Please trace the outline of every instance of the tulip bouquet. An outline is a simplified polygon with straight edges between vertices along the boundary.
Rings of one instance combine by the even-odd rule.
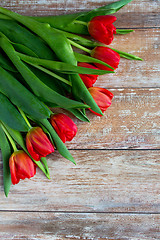
[[[63,113],[54,113],[52,109],[57,108],[64,109],[69,112],[82,121],[90,122],[86,114],[86,108],[98,116],[102,116],[104,111],[111,105],[113,94],[108,90],[98,87],[92,87],[99,75],[113,73],[118,66],[121,57],[133,60],[143,60],[138,57],[112,48],[108,46],[112,41],[115,34],[125,34],[133,31],[124,29],[116,29],[113,24],[116,20],[115,16],[109,15],[116,12],[122,7],[132,0],[121,0],[99,8],[86,12],[60,16],[38,17],[23,16],[8,10],[0,7],[0,118],[0,146],[2,154],[3,164],[4,195],[8,196],[11,183],[16,184],[22,179],[33,177],[36,172],[36,168],[39,167],[49,179],[50,177],[46,157],[57,149],[61,155],[75,164],[75,161],[66,147],[64,143],[73,139],[77,131],[77,127],[70,117]],[[90,35],[90,39],[83,36]]]

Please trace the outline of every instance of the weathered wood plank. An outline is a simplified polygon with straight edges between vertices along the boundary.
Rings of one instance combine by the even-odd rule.
[[[160,239],[160,215],[152,214],[148,215],[142,214],[143,215],[131,214],[113,214],[81,213],[82,214],[76,213],[42,213],[33,212],[35,213],[0,212],[0,234],[1,240],[15,239],[18,240],[41,240],[39,239],[48,240],[65,240],[63,239],[73,240],[77,239],[84,240],[88,239],[101,240],[105,239],[120,240],[131,240],[129,239],[139,240],[139,239],[143,240]]]
[[[93,1],[88,0],[82,1],[78,0],[74,1],[66,0],[67,1],[47,0],[34,1],[32,0],[22,0],[16,1],[18,0],[8,1],[6,0],[1,3],[1,6],[26,15],[57,15],[70,13],[83,11],[87,10],[87,11],[104,5],[111,2],[114,2],[115,0],[109,1],[111,0],[91,0]],[[160,26],[160,20],[158,16],[159,1],[157,0],[151,1],[153,0],[135,0],[130,3],[120,10],[121,11],[115,15],[119,18],[117,25],[119,27],[156,27]]]
[[[78,132],[75,138],[70,142],[66,144],[68,148],[83,149],[125,149],[129,148],[136,149],[159,149],[160,147],[159,125],[160,113],[160,109],[159,104],[160,100],[160,89],[109,89],[115,96],[112,102],[112,105],[108,108],[103,117],[99,117],[89,112],[88,109],[87,115],[90,119],[90,123],[82,122],[78,120],[73,118],[78,127]]]
[[[108,74],[104,76],[99,76],[95,86],[99,86],[107,88],[127,87],[131,88],[138,87],[160,87],[160,69],[159,65],[160,61],[160,49],[159,45],[160,39],[160,29],[152,29],[138,30],[138,29],[134,32],[127,35],[116,35],[113,42],[112,41],[111,47],[126,52],[133,54],[142,58],[145,61],[133,61],[122,58],[121,59],[118,69],[116,69],[114,74]]]
[[[160,172],[159,157],[160,151],[93,151],[71,151],[77,163],[76,166],[59,156],[59,153],[54,153],[48,160],[51,176],[51,180],[46,179],[44,175],[39,170],[34,178],[25,180],[16,185],[11,187],[11,191],[9,197],[5,198],[3,194],[2,184],[1,182],[0,195],[0,210],[37,211],[55,211],[100,212],[152,212],[150,213],[160,212],[160,197],[159,176]],[[31,214],[33,218],[34,213]]]

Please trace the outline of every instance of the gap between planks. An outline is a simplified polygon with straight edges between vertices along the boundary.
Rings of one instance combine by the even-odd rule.
[[[71,214],[112,214],[123,215],[121,214],[126,215],[152,215],[150,214],[159,215],[160,213],[160,212],[151,212],[153,211],[147,212],[125,212],[121,211],[123,212],[106,211],[102,212],[103,211],[59,211],[47,210],[49,211],[41,210],[36,210],[38,211],[30,210],[0,210],[0,213],[54,213]]]
[[[5,214],[9,211],[21,212],[22,211],[27,212],[28,210],[38,212],[39,210],[43,212],[65,212],[69,214],[69,212],[94,213],[99,213],[104,212],[109,214],[109,212],[116,213],[114,212],[122,213],[126,212],[133,213],[156,213],[160,212],[159,184],[158,184],[160,167],[158,162],[159,156],[159,151],[95,151],[82,151],[72,151],[73,157],[75,157],[77,164],[76,166],[62,158],[57,152],[51,155],[48,161],[48,163],[52,179],[48,180],[44,176],[39,170],[35,177],[29,180],[28,179],[20,182],[17,186],[12,186],[10,194],[6,199],[3,195],[0,199],[1,213],[6,210]],[[3,190],[1,186],[1,194]]]
[[[4,220],[0,224],[0,235],[2,240],[13,239],[22,240],[26,239],[30,239],[60,240],[64,239],[73,240],[71,239],[78,240],[76,239],[83,240],[89,239],[100,240],[104,239],[125,240],[131,239],[138,240],[144,240],[159,239],[160,234],[159,229],[160,220],[159,215],[152,214],[150,215],[139,215],[125,214],[121,215],[117,214],[100,214],[96,213],[86,214],[74,214],[52,213],[44,213],[26,214],[22,213],[18,213],[16,214],[12,213],[6,214],[0,213],[0,217]]]

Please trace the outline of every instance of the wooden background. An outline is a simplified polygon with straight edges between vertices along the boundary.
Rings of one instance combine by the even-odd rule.
[[[88,113],[91,123],[80,122],[74,119],[78,126],[78,133],[72,142],[67,145],[77,162],[76,166],[64,159],[57,153],[52,154],[48,159],[51,176],[51,180],[47,180],[39,170],[33,179],[21,181],[18,185],[12,186],[9,197],[5,198],[3,194],[2,173],[2,164],[1,162],[0,182],[0,239],[28,240],[81,239],[124,239],[143,240],[160,239],[160,135],[160,92],[159,69],[160,57],[159,53],[160,35],[160,21],[158,9],[160,5],[160,0],[135,0],[115,14],[118,18],[116,26],[122,28],[132,28],[136,31],[127,35],[115,36],[112,46],[136,55],[144,59],[144,62],[132,61],[122,59],[116,73],[104,76],[99,78],[96,85],[110,89],[115,96],[111,106],[102,118]],[[94,0],[76,1],[68,0],[63,1],[53,0],[4,0],[0,5],[7,8],[25,15],[45,15],[60,14],[92,9],[110,2],[110,0]]]

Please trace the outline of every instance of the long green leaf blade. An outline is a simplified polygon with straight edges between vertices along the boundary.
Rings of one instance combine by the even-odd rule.
[[[31,63],[27,63],[29,64],[36,68],[49,75],[55,78],[56,78],[62,82],[70,86],[72,86],[71,82],[70,82],[66,79],[58,75],[51,71],[50,71],[47,69],[38,65]]]
[[[25,132],[29,130],[28,126],[24,120],[20,113],[16,108],[9,100],[5,95],[0,92],[0,119],[8,125],[14,129],[20,131]]]
[[[0,18],[0,31],[6,36],[7,36],[9,40],[15,44],[17,44],[16,47],[17,50],[21,50],[22,52],[27,51],[27,48],[35,54],[40,57],[47,59],[52,59],[52,61],[55,57],[52,51],[40,38],[24,27],[20,26],[17,22],[12,19],[13,20],[1,20]],[[24,47],[20,46],[23,45]],[[26,47],[26,49],[23,48]]]
[[[9,165],[9,159],[11,155],[11,148],[8,140],[1,126],[0,127],[0,148],[2,153],[3,165],[3,176],[4,192],[6,197],[8,196],[11,184],[11,177]]]
[[[116,29],[116,34],[127,34],[133,32],[135,30],[129,29]]]
[[[29,64],[31,63],[36,65],[40,65],[44,67],[51,69],[49,70],[64,72],[70,74],[76,74],[74,73],[83,74],[92,74],[101,75],[109,73],[113,73],[113,71],[100,70],[88,68],[76,66],[67,63],[61,62],[48,60],[44,59],[36,58],[30,56],[24,55],[26,54],[17,53],[17,54],[21,59]],[[83,57],[80,55],[83,55],[86,60],[88,59],[93,62],[97,62],[102,64],[112,69],[113,69],[112,67],[105,63],[97,59],[92,58],[88,56],[82,54],[74,53],[77,59],[81,56],[81,60]]]
[[[77,19],[81,21],[89,22],[93,17],[103,15],[107,15],[115,13],[127,4],[131,2],[133,0],[119,0],[121,1],[114,2],[101,7],[96,9],[94,9],[87,13],[82,13]]]
[[[13,72],[17,72],[17,71],[14,67],[10,60],[4,56],[1,50],[0,51],[0,66],[9,71]]]
[[[114,70],[115,69],[106,63],[100,60],[86,55],[76,52],[74,52],[76,58],[78,62],[82,62],[95,63],[99,63]],[[112,73],[114,72],[112,71],[108,71]]]
[[[12,103],[20,108],[26,113],[29,115],[34,116],[34,118],[38,119],[43,118],[41,119],[48,118],[50,115],[50,111],[46,108],[44,104],[42,103],[29,91],[20,83],[10,74],[2,68],[0,66],[0,91],[10,99]]]
[[[93,10],[85,12],[82,12],[71,14],[59,16],[55,16],[39,17],[35,17],[36,20],[40,22],[44,22],[48,23],[53,27],[70,32],[78,34],[89,34],[88,31],[87,25],[81,24],[76,23],[77,19],[79,21],[86,22],[86,23],[90,21],[93,17],[102,15],[106,15],[113,14],[119,10],[127,4],[131,2],[133,0],[119,0],[121,1],[114,2]]]
[[[84,113],[79,109],[66,109],[70,112],[80,120],[86,122],[90,122],[90,121]]]
[[[88,106],[80,102],[75,101],[65,97],[56,92],[52,89],[50,88],[42,82],[40,80],[28,67],[24,64],[16,54],[16,52],[13,47],[6,38],[2,37],[0,39],[0,44],[3,49],[11,60],[15,66],[21,74],[36,96],[38,96],[41,100],[41,98],[47,100],[45,101],[56,103],[59,107],[66,108],[67,110],[68,107],[73,108],[87,108]]]
[[[143,59],[137,56],[124,52],[113,48],[109,47],[111,49],[118,53],[119,53],[120,57],[121,57],[131,60],[136,60],[143,61]]]

